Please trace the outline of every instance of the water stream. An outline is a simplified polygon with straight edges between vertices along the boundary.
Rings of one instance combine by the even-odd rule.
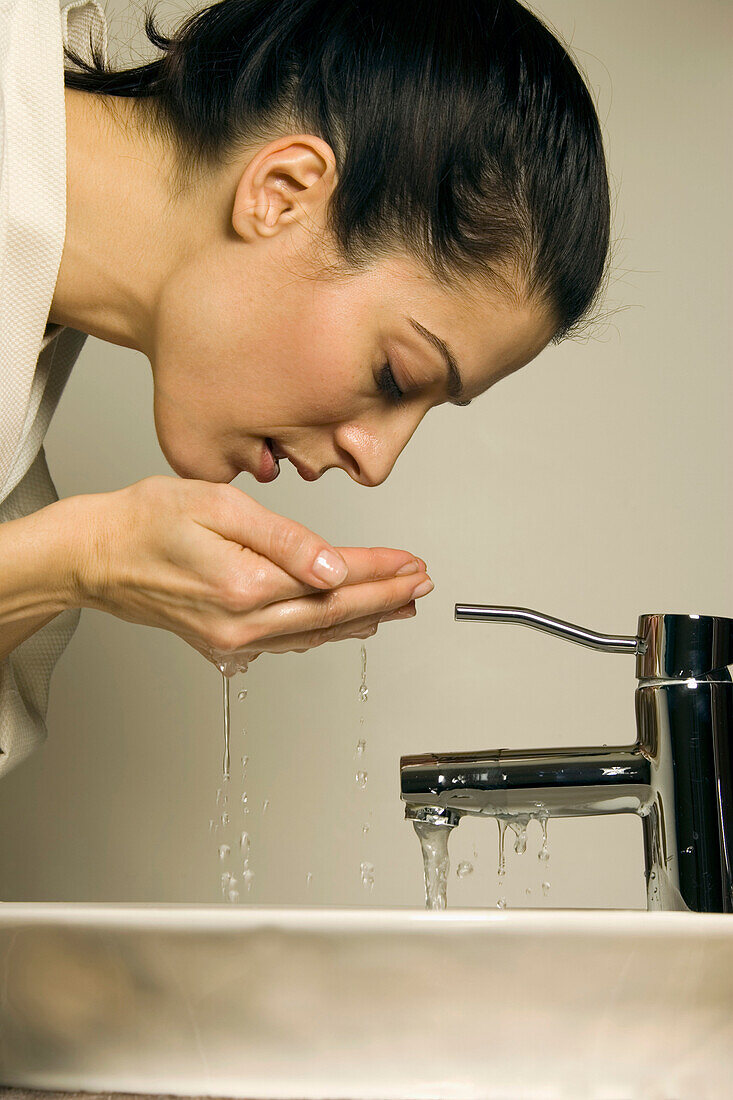
[[[232,904],[240,900],[239,883],[231,868],[233,841],[228,835],[229,826],[233,824],[230,809],[229,793],[231,780],[231,730],[230,679],[237,671],[247,672],[247,662],[236,664],[229,660],[220,659],[217,663],[222,676],[222,696],[224,739],[221,787],[217,788],[216,802],[220,818],[210,820],[209,831],[216,835],[219,864],[224,868],[220,874],[220,884],[223,898]],[[242,859],[242,882],[248,891],[251,887],[253,876],[249,861],[250,840],[247,831],[241,831],[239,846]],[[241,812],[244,817],[249,812],[245,787],[248,756],[244,753],[241,757],[243,790],[240,799]],[[241,702],[247,697],[247,688],[239,691],[237,698]],[[242,738],[247,731],[242,730]]]
[[[423,821],[413,820],[413,825],[421,845],[424,866],[425,900],[426,908],[432,910],[444,910],[447,905],[447,884],[450,868],[448,849],[448,839],[452,829],[445,825],[436,825]]]
[[[365,719],[365,714],[362,709],[359,719],[359,731],[360,735],[356,743],[355,752],[356,765],[355,780],[357,787],[362,791],[366,790],[368,779],[368,773],[365,767],[365,755],[367,747],[367,741],[363,735]],[[366,645],[362,643],[360,649],[361,676],[357,695],[359,701],[362,705],[367,702],[369,693],[367,683],[367,656]],[[362,857],[360,864],[360,873],[362,886],[368,890],[372,890],[374,886],[374,865],[367,859]],[[366,840],[370,827],[368,822],[363,821],[361,827],[361,834],[362,842]]]

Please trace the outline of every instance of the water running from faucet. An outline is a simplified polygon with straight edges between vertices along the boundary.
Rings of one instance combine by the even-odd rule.
[[[434,825],[424,821],[413,820],[414,829],[420,841],[424,867],[425,897],[426,908],[432,910],[444,910],[447,905],[447,884],[450,868],[448,849],[448,838],[452,829],[444,825]]]

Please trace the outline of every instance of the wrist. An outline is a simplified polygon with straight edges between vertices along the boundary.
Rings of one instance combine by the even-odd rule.
[[[3,584],[0,589],[0,622],[5,627],[49,619],[70,607],[75,606],[69,566],[71,556],[67,547],[67,535],[65,524],[54,503],[28,515],[0,523],[0,564]]]
[[[48,531],[49,560],[48,565],[52,588],[63,609],[74,607],[95,607],[100,588],[98,581],[100,554],[97,515],[97,502],[103,499],[103,494],[84,494],[63,499],[36,513],[40,520],[43,512],[43,525]]]

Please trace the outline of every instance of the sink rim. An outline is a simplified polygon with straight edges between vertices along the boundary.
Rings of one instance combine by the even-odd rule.
[[[199,932],[247,930],[264,925],[309,932],[397,933],[486,928],[501,933],[539,933],[543,935],[648,936],[672,935],[690,938],[709,935],[733,937],[733,914],[627,909],[523,909],[495,910],[476,907],[435,911],[409,907],[266,906],[229,907],[222,904],[81,902],[0,902],[0,926],[21,924],[37,926],[58,924],[126,929]]]

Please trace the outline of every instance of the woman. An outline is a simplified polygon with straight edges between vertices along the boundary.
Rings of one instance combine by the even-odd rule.
[[[18,762],[44,734],[49,675],[84,605],[173,631],[228,671],[263,651],[304,650],[328,640],[372,634],[380,620],[414,614],[414,601],[432,588],[423,559],[399,550],[332,547],[314,533],[269,511],[229,484],[243,470],[268,483],[288,457],[307,482],[336,466],[361,485],[381,484],[428,409],[448,400],[464,405],[586,321],[602,288],[609,241],[609,191],[599,126],[590,95],[568,54],[547,29],[515,0],[458,0],[449,10],[431,0],[223,0],[191,15],[169,39],[146,14],[146,32],[162,57],[124,72],[109,72],[104,17],[96,0],[73,0],[58,13],[54,0],[16,0],[7,8],[2,76],[7,110],[3,184],[23,191],[16,208],[34,213],[32,240],[21,215],[5,235],[6,271],[24,280],[25,323],[3,326],[3,379],[12,377],[3,412],[0,525],[0,770]],[[152,365],[156,430],[164,455],[179,478],[152,478],[112,493],[56,500],[41,446],[47,423],[87,333],[141,351]],[[60,78],[42,102],[28,43],[33,35],[37,61]],[[65,197],[47,153],[64,137]],[[53,197],[65,216],[52,223]],[[61,86],[61,44],[68,64]]]

